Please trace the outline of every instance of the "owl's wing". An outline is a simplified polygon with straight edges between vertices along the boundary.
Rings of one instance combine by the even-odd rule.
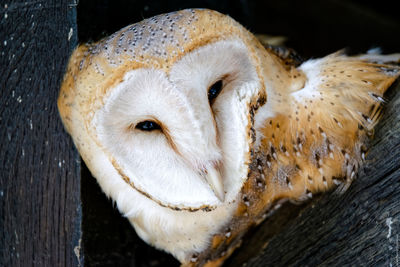
[[[263,47],[270,53],[274,55],[279,59],[281,64],[288,70],[292,69],[291,68],[300,66],[304,61],[304,60],[294,49],[286,47],[284,43],[288,39],[283,36],[274,36],[262,34],[257,34],[256,37]]]
[[[397,66],[378,63],[377,55],[372,63],[369,58],[355,57],[348,57],[337,53],[321,59],[308,61],[298,68],[300,74],[305,76],[305,85],[301,89],[286,95],[288,108],[279,109],[279,105],[275,105],[274,115],[268,118],[260,132],[264,137],[259,146],[258,152],[259,162],[265,164],[262,175],[265,179],[266,190],[263,196],[265,202],[270,202],[284,198],[301,201],[310,197],[315,193],[328,190],[338,185],[340,190],[345,190],[356,175],[357,171],[367,152],[367,141],[380,117],[384,93],[400,74],[400,70]],[[399,57],[395,56],[388,61],[397,61]]]
[[[299,67],[304,61],[304,60],[294,49],[288,48],[282,45],[277,45],[263,44],[267,51],[273,54],[279,58],[287,70],[294,67]]]

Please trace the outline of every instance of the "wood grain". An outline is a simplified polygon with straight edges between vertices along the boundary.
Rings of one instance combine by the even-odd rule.
[[[65,132],[59,118],[56,103],[59,87],[70,52],[77,45],[76,10],[76,0],[52,1],[34,1],[16,1],[6,4],[2,3],[0,9],[0,131],[0,246],[0,266],[79,266],[82,260],[80,245],[81,232],[80,179],[80,160],[71,140]]]

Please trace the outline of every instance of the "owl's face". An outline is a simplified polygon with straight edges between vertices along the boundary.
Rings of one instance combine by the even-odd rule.
[[[254,110],[266,97],[259,55],[263,49],[251,34],[231,18],[210,10],[185,10],[157,16],[127,27],[98,43],[80,46],[72,55],[59,97],[59,108],[64,124],[74,139],[79,151],[92,173],[97,179],[105,193],[115,199],[122,212],[127,213],[141,208],[121,204],[126,198],[150,200],[162,207],[174,210],[212,210],[224,203],[232,203],[237,197],[243,183],[247,178],[254,135]]]
[[[253,66],[246,46],[238,39],[217,41],[198,48],[188,53],[172,65],[168,73],[153,67],[129,70],[124,75],[122,80],[112,91],[105,101],[104,106],[97,111],[92,121],[101,144],[119,166],[120,175],[126,177],[133,184],[135,188],[161,205],[183,209],[197,209],[206,207],[213,208],[225,199],[225,194],[230,201],[234,196],[233,191],[238,190],[246,174],[246,161],[244,156],[249,150],[248,133],[249,102],[252,93],[257,92],[260,85],[257,74]]]

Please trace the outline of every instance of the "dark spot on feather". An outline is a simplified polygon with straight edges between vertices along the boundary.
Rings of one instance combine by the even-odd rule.
[[[285,146],[281,146],[281,151],[285,153],[287,151]]]
[[[375,108],[375,105],[372,105],[370,108],[369,113],[372,113]]]
[[[374,93],[370,94],[375,98],[381,97],[380,96]]]
[[[369,118],[367,115],[363,114],[362,113],[362,117],[366,120],[367,120],[368,122]]]
[[[319,163],[320,157],[319,152],[315,151],[317,152],[314,152],[314,158],[316,163],[316,167],[319,168],[321,167]]]
[[[366,145],[363,144],[360,148],[361,152],[365,152],[363,153],[367,152],[368,149]]]

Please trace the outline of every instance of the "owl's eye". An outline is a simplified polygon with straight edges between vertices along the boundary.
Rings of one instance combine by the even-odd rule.
[[[221,92],[223,83],[222,80],[220,80],[211,85],[208,91],[208,98],[210,103],[217,97],[220,92]]]
[[[160,125],[153,121],[143,121],[139,123],[134,127],[137,129],[144,131],[150,131],[157,130],[161,129]]]

